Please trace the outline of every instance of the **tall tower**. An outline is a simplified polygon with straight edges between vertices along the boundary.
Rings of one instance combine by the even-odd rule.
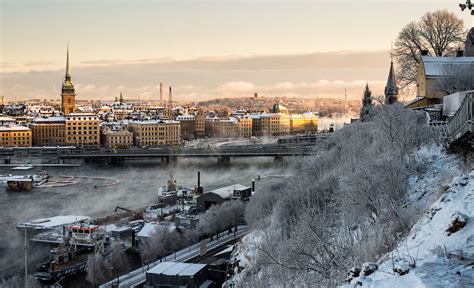
[[[124,103],[123,94],[122,96],[122,92],[121,90],[119,100],[120,104],[123,104]]]
[[[396,81],[394,69],[393,60],[391,62],[387,83],[385,89],[385,104],[388,105],[395,103],[397,100],[399,90],[397,86]]]
[[[69,64],[69,46],[67,46],[67,56],[66,67],[65,80],[63,81],[61,93],[62,101],[62,111],[65,115],[66,114],[74,113],[76,109],[75,96],[76,96],[74,87],[73,83],[71,79]]]
[[[163,84],[164,83],[160,82],[160,103],[162,103],[163,99]]]
[[[170,110],[172,107],[172,88],[170,85],[169,90],[169,96],[168,103]]]

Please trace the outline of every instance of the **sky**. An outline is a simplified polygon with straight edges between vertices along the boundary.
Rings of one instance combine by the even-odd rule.
[[[70,47],[71,71],[78,99],[111,99],[123,90],[125,98],[157,98],[159,81],[163,81],[165,86],[173,86],[175,100],[196,100],[221,97],[251,96],[255,92],[267,96],[326,97],[343,97],[345,87],[351,97],[358,97],[367,81],[375,93],[382,93],[388,72],[390,47],[402,27],[411,21],[417,20],[426,12],[446,8],[464,19],[467,27],[472,25],[472,16],[458,8],[459,1],[426,0],[372,1],[367,0],[347,1],[274,1],[264,0],[240,1],[222,0],[218,1],[82,0],[0,0],[1,24],[0,94],[9,99],[58,98],[64,73],[66,42]]]

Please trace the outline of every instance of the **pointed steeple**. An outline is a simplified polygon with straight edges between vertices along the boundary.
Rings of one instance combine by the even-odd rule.
[[[120,96],[119,101],[121,105],[123,102],[123,98],[122,91],[120,92]]]
[[[67,43],[67,53],[66,70],[65,79],[70,81],[71,79],[70,71],[69,66],[69,43]]]
[[[69,63],[69,46],[67,43],[67,53],[66,66],[65,79],[63,82],[61,91],[62,101],[62,110],[64,114],[74,113],[75,111],[75,91],[73,83],[71,79]]]
[[[395,72],[394,70],[393,59],[390,66],[389,73],[386,86],[385,89],[385,104],[392,104],[396,102],[397,101],[398,91],[399,90],[396,83]]]

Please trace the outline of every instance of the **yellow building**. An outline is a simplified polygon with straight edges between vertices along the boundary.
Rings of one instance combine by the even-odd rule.
[[[117,130],[113,130],[109,128],[107,128],[103,129],[102,133],[103,145],[108,148],[116,148],[127,149],[132,147],[133,145],[133,133],[127,130],[126,127],[122,127],[121,129]]]
[[[239,136],[245,138],[251,138],[252,134],[252,119],[248,117],[243,116],[243,117],[238,118],[239,128]]]
[[[65,137],[66,141],[66,145],[72,145],[78,147],[85,147],[98,148],[100,145],[100,121],[96,115],[92,113],[71,113],[66,116]]]
[[[252,134],[255,136],[277,136],[286,135],[290,133],[290,119],[288,114],[284,113],[263,113],[259,114],[251,114],[250,117],[252,120]]]
[[[290,133],[303,133],[310,132],[315,133],[317,132],[318,122],[318,117],[316,114],[312,113],[305,113],[301,114],[291,114],[290,117]]]
[[[239,127],[239,123],[237,119],[233,117],[227,118],[211,117],[207,117],[205,123],[206,135],[212,137],[239,137],[240,132]]]
[[[33,146],[58,146],[65,145],[66,143],[65,133],[66,129],[66,117],[38,117],[33,120],[31,126],[33,141]]]
[[[75,93],[75,89],[72,81],[71,78],[69,67],[69,49],[67,49],[67,58],[66,69],[65,80],[64,80],[62,85],[61,100],[61,107],[64,114],[68,114],[73,113],[76,111]]]
[[[0,147],[32,147],[32,132],[30,128],[22,126],[0,126]]]
[[[410,108],[413,108],[437,104],[441,104],[443,97],[447,95],[447,92],[441,90],[438,84],[440,79],[453,71],[457,67],[462,67],[468,65],[474,65],[474,57],[434,57],[426,55],[422,56],[422,60],[418,68],[417,79],[417,97],[406,106]]]
[[[163,146],[167,146],[178,145],[180,142],[180,124],[178,121],[170,120],[153,120],[151,121],[134,121],[129,124],[129,129],[133,134],[133,140],[135,145],[140,147],[147,146],[152,147]]]

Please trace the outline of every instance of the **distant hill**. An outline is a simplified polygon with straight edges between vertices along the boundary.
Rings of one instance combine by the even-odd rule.
[[[222,110],[227,110],[232,111],[238,109],[243,109],[251,111],[268,111],[276,102],[288,108],[290,113],[301,113],[310,111],[315,112],[319,112],[321,117],[333,117],[345,114],[358,115],[360,108],[360,101],[354,100],[346,100],[325,98],[317,99],[299,98],[265,97],[253,98],[255,97],[248,97],[244,98],[231,98],[215,99],[201,102],[197,102],[198,106],[204,107],[209,109]]]

